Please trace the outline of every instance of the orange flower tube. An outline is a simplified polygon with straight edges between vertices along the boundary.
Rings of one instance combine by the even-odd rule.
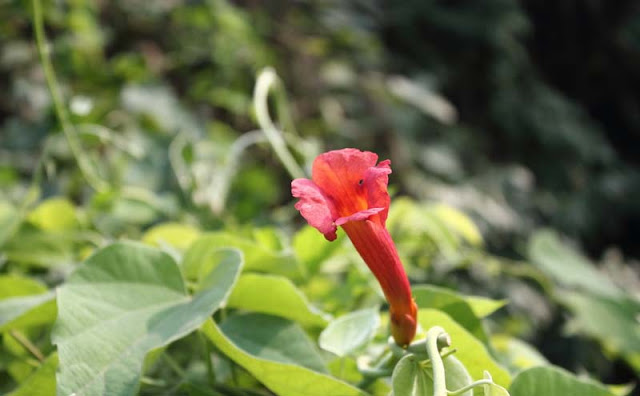
[[[312,179],[294,179],[291,185],[293,196],[300,199],[295,206],[310,225],[316,228],[330,241],[336,240],[337,226],[341,226],[358,252],[379,282],[390,307],[391,334],[398,345],[407,346],[415,336],[417,321],[417,307],[412,297],[409,282],[393,241],[385,226],[391,199],[387,191],[388,176],[391,172],[390,161],[386,160],[377,164],[378,156],[371,152],[363,152],[356,149],[348,148],[320,154],[315,160],[312,169]]]

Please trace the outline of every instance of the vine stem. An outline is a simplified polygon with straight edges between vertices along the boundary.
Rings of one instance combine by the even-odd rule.
[[[428,330],[426,338],[426,345],[427,353],[431,362],[433,373],[434,391],[433,396],[447,396],[448,393],[446,388],[444,364],[438,348],[439,340],[442,345],[443,341],[450,343],[448,335],[442,327],[434,326]]]
[[[52,97],[55,111],[68,144],[82,174],[89,185],[95,190],[100,192],[108,189],[109,185],[96,174],[88,159],[82,149],[78,135],[69,119],[64,106],[62,97],[52,64],[47,52],[45,43],[46,39],[44,31],[44,26],[42,8],[40,0],[32,0],[34,14],[33,19],[36,45],[48,88]]]
[[[448,391],[448,395],[451,396],[456,396],[464,393],[478,386],[484,385],[493,384],[493,380],[489,379],[483,379],[474,382],[457,390],[453,391]]]
[[[305,174],[288,149],[280,131],[273,122],[269,114],[268,105],[268,97],[270,89],[275,88],[279,88],[280,82],[274,68],[268,67],[260,72],[254,89],[253,102],[256,113],[257,121],[275,152],[278,157],[292,178],[304,178]],[[279,105],[284,106],[284,104]]]
[[[9,332],[13,338],[17,341],[35,357],[40,362],[44,362],[45,358],[41,351],[21,332],[15,329],[13,329]]]

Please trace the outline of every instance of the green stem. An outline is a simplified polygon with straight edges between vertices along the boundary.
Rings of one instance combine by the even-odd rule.
[[[456,396],[464,393],[478,386],[493,384],[493,381],[490,379],[483,379],[474,382],[464,387],[454,391],[448,391],[448,395],[452,396]]]
[[[434,391],[433,396],[447,396],[447,392],[445,380],[445,370],[438,346],[438,340],[449,338],[443,328],[438,326],[433,326],[427,333],[427,337],[426,348],[431,362],[433,373]]]
[[[166,350],[163,354],[164,359],[172,370],[182,379],[186,378],[186,373],[175,360],[175,359],[168,354]]]
[[[44,25],[42,12],[42,8],[40,0],[33,0],[34,22],[34,26],[36,45],[49,91],[52,97],[55,111],[63,132],[73,155],[83,176],[89,185],[96,191],[103,191],[108,189],[109,185],[97,175],[83,151],[77,134],[67,115],[51,61],[47,53],[45,45],[46,38],[44,31]]]
[[[356,386],[362,389],[365,389],[377,379],[383,377],[389,377],[392,373],[392,366],[391,362],[393,362],[394,354],[391,352],[386,352],[382,357],[378,363],[372,368],[364,368],[358,367],[358,369],[365,378]]]
[[[215,383],[215,374],[212,363],[211,358],[211,348],[209,343],[207,339],[204,334],[200,331],[198,331],[199,337],[203,346],[203,350],[206,368],[207,368],[208,380],[209,383],[212,387]]]
[[[261,71],[258,77],[254,91],[253,102],[258,123],[278,157],[289,173],[292,178],[304,178],[305,174],[288,149],[280,131],[274,124],[269,114],[268,105],[268,98],[269,92],[272,87],[276,88],[279,84],[278,78],[273,68],[266,68]]]
[[[12,329],[10,332],[11,336],[18,342],[26,349],[35,357],[42,363],[45,359],[45,358],[41,351],[22,333],[16,329]]]

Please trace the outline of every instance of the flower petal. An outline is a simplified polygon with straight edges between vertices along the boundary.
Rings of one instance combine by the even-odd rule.
[[[312,226],[316,228],[324,235],[327,240],[332,241],[336,239],[336,224],[334,223],[335,213],[335,209],[333,204],[330,200],[315,183],[307,179],[296,179],[291,182],[292,195],[300,199],[294,206],[308,222]]]
[[[384,226],[387,217],[390,204],[390,198],[387,190],[388,180],[388,175],[392,173],[389,160],[385,160],[376,165],[378,166],[368,168],[365,173],[363,179],[363,183],[367,196],[367,203],[369,208],[385,208],[379,214],[382,226]]]
[[[370,168],[375,166],[378,157],[375,153],[362,151],[350,148],[332,151],[320,155],[314,160],[312,171],[312,178],[314,182],[323,192],[329,198],[335,203],[336,212],[340,216],[348,216],[371,207],[367,203],[365,191],[363,187],[365,172]]]
[[[338,218],[335,222],[336,226],[342,225],[350,221],[360,221],[369,219],[370,216],[377,214],[385,210],[385,208],[373,208],[361,211],[360,211],[348,216]]]

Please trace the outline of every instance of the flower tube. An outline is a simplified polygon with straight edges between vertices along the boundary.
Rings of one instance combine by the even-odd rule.
[[[337,227],[341,226],[362,258],[379,282],[390,307],[391,334],[398,345],[407,346],[415,336],[417,320],[417,307],[412,297],[409,282],[393,241],[385,225],[391,199],[387,191],[388,176],[391,172],[389,159],[376,164],[378,157],[375,153],[349,148],[320,154],[315,160],[312,169],[312,179],[295,179],[292,183],[292,195],[300,200],[294,205],[310,225],[316,228],[330,241],[336,240]]]

